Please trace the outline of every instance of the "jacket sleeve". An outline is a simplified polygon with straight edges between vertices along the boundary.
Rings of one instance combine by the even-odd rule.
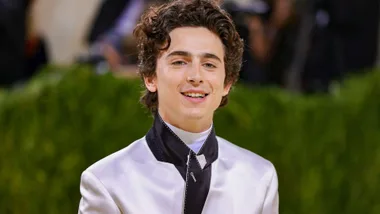
[[[82,173],[80,185],[80,190],[82,197],[80,201],[79,207],[78,214],[119,214],[121,213],[118,207],[107,190],[98,178],[90,172],[86,171]]]
[[[278,179],[277,175],[276,170],[272,164],[272,174],[264,202],[262,214],[278,214],[279,212],[279,203],[278,184]]]

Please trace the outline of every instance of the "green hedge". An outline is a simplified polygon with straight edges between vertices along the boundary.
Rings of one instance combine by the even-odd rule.
[[[293,95],[274,89],[250,89],[239,86],[234,89],[228,106],[216,112],[215,123],[217,134],[270,160],[275,164],[279,175],[280,207],[282,214],[304,213],[313,214],[361,213],[376,214],[380,213],[380,72],[372,72],[365,76],[348,81],[334,96],[318,96],[306,97]],[[95,161],[127,145],[145,134],[152,122],[150,115],[137,101],[142,88],[138,81],[115,79],[109,75],[97,76],[91,74],[90,68],[74,67],[67,69],[51,68],[33,81],[24,89],[0,94],[0,213],[7,214],[76,213],[80,197],[79,190],[80,173]]]

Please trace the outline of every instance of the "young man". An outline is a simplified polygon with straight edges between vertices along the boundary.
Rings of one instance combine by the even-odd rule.
[[[215,2],[203,0],[178,0],[147,10],[135,30],[139,49],[140,73],[147,89],[141,100],[143,104],[149,108],[155,116],[153,126],[145,136],[123,149],[99,161],[83,172],[80,187],[82,197],[79,208],[79,213],[93,214],[98,213],[117,214],[202,214],[278,214],[278,184],[275,168],[270,162],[255,154],[216,136],[213,121],[214,111],[227,103],[227,97],[231,87],[237,79],[241,64],[243,44],[230,18]]]

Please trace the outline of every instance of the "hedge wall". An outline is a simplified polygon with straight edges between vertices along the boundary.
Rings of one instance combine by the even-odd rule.
[[[304,213],[313,214],[361,213],[376,214],[380,213],[380,73],[373,72],[365,76],[350,80],[333,96],[320,96],[306,97],[293,95],[273,89],[250,89],[239,86],[234,89],[228,106],[218,111],[215,118],[215,123],[217,134],[270,160],[275,164],[279,175],[280,207],[282,214]],[[56,214],[76,213],[80,197],[79,190],[80,173],[88,166],[97,160],[125,146],[145,134],[152,122],[152,117],[137,103],[141,89],[139,81],[115,79],[109,75],[101,76],[94,76],[88,68],[74,67],[67,69],[52,68],[34,80],[26,88],[0,94],[0,214],[39,214],[43,213]]]

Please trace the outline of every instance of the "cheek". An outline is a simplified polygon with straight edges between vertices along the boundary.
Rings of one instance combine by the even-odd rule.
[[[214,78],[213,77],[212,84],[216,94],[217,93],[219,94],[224,92],[224,76],[219,75]]]
[[[172,96],[175,94],[179,92],[178,88],[181,82],[181,76],[172,73],[166,72],[162,72],[158,79],[157,85],[158,87],[159,94],[166,94],[164,95],[171,94]],[[175,98],[173,97],[168,97],[168,99]]]

